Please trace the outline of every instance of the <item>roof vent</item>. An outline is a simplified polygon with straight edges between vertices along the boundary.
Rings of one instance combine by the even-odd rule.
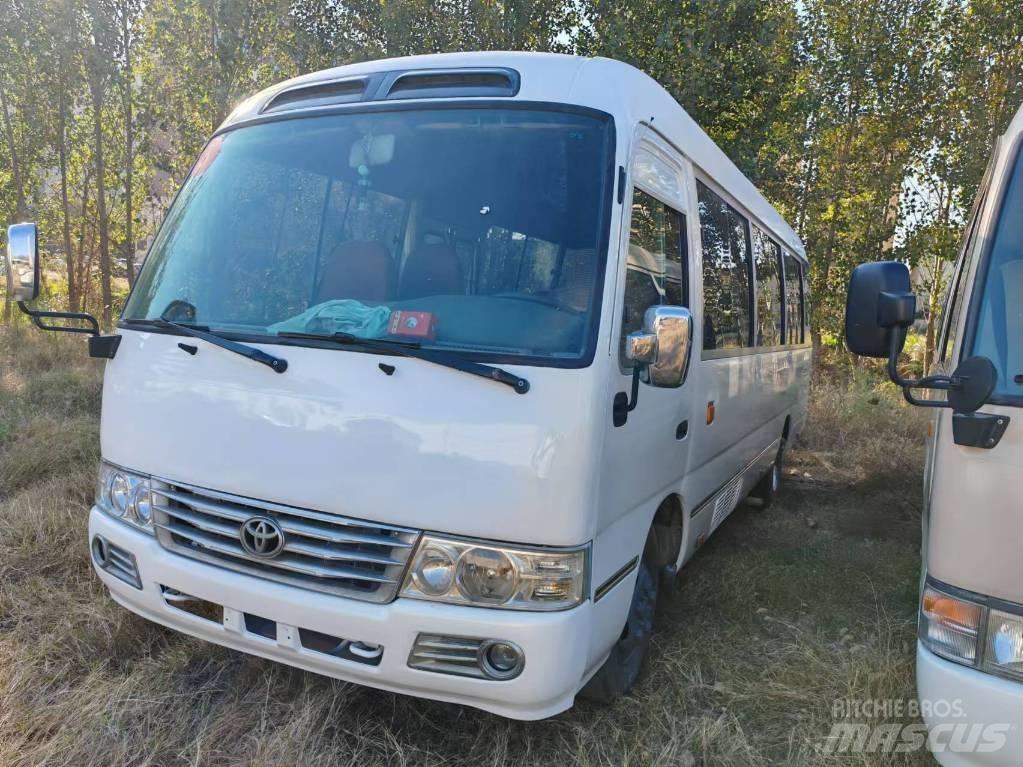
[[[483,69],[420,70],[400,73],[394,78],[386,92],[385,98],[393,99],[468,97],[511,97],[517,94],[520,82],[518,71],[504,68],[487,68]]]
[[[298,86],[278,93],[266,104],[262,111],[264,113],[289,109],[304,108],[353,102],[361,100],[366,90],[368,82],[367,78],[360,77]]]

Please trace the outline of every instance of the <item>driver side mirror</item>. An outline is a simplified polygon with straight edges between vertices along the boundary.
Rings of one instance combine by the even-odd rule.
[[[692,316],[687,308],[675,306],[654,306],[646,309],[642,330],[631,333],[625,339],[625,357],[647,371],[649,384],[664,388],[678,388],[684,381],[692,344]]]
[[[38,296],[40,285],[40,264],[38,254],[38,240],[36,223],[22,223],[8,226],[7,265],[11,288],[11,300],[18,302],[32,301]]]
[[[845,320],[845,337],[848,350],[856,355],[883,358],[899,354],[905,341],[905,331],[913,322],[915,317],[916,299],[911,290],[910,272],[905,264],[890,261],[861,264],[853,271],[848,290]],[[898,348],[891,348],[894,340]]]

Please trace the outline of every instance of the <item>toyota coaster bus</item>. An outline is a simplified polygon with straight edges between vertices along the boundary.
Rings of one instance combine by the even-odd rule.
[[[1023,536],[1023,423],[1018,416],[1023,397],[1023,107],[999,140],[974,205],[943,311],[936,374],[917,380],[902,379],[895,366],[915,311],[907,266],[892,261],[861,265],[854,272],[849,288],[846,321],[847,346],[856,354],[889,358],[889,373],[912,404],[935,408],[929,432],[925,477],[917,681],[923,717],[930,730],[929,746],[940,763],[954,767],[1001,765],[1015,767],[1023,762],[1023,597],[1023,560],[1018,549]]]
[[[11,227],[9,257],[19,305],[44,329],[70,325],[89,336],[89,353],[106,360],[98,488],[88,538],[96,570],[116,602],[156,623],[245,652],[385,690],[466,704],[520,720],[548,717],[571,706],[578,691],[608,701],[632,687],[648,647],[658,589],[749,493],[766,506],[777,488],[783,451],[804,422],[810,368],[803,247],[792,229],[663,88],[623,62],[543,54],[465,53],[368,62],[307,75],[270,88],[242,103],[207,143],[162,224],[113,334],[104,337],[92,317],[32,309],[40,276],[34,225]]]

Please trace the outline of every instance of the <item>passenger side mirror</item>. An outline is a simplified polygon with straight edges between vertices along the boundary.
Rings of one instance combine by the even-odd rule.
[[[11,300],[17,302],[32,301],[38,296],[40,285],[40,266],[38,254],[37,228],[35,223],[22,223],[9,226],[7,230],[8,239],[7,252],[7,267],[10,278]]]
[[[905,341],[905,331],[914,322],[916,299],[911,290],[910,273],[907,265],[897,262],[863,263],[853,271],[848,290],[845,321],[846,345],[851,353],[880,359],[899,354]],[[893,340],[898,347],[893,349]]]
[[[626,337],[625,356],[647,371],[649,384],[665,388],[677,388],[683,384],[691,350],[692,328],[692,316],[687,308],[674,306],[654,306],[646,309],[642,330],[631,333]]]
[[[898,358],[905,343],[907,331],[915,319],[915,296],[911,293],[910,274],[907,266],[897,262],[863,263],[853,271],[848,289],[845,323],[846,346],[853,354],[887,359],[887,371],[890,379],[903,389],[904,398],[912,404],[924,407],[947,407],[953,410],[959,422],[956,444],[990,447],[998,442],[991,435],[986,418],[978,417],[968,419],[972,425],[968,430],[962,416],[970,416],[989,400],[997,384],[997,369],[987,357],[972,357],[963,361],[951,376],[929,375],[916,380],[903,378],[898,371]],[[945,399],[919,399],[913,395],[912,388],[946,392]],[[993,418],[1002,430],[1008,418]]]

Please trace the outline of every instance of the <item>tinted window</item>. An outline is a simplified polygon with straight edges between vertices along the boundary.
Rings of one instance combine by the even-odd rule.
[[[580,359],[590,347],[600,303],[595,291],[603,268],[601,249],[611,127],[608,121],[571,113],[521,109],[462,108],[321,116],[243,127],[211,140],[167,217],[126,308],[124,319],[156,319],[175,298],[196,306],[196,322],[220,330],[272,337],[279,332],[348,333],[374,338],[390,334],[390,313],[399,310],[421,312],[432,325],[435,337],[420,340],[424,345],[452,351],[567,359]]]
[[[1009,182],[994,234],[986,266],[972,354],[989,357],[996,367],[999,374],[995,393],[1023,397],[1023,151],[1017,155],[1013,176]]]
[[[801,308],[801,279],[801,265],[795,257],[785,252],[784,259],[785,297],[785,320],[786,344],[803,344],[803,320]]]
[[[701,231],[704,293],[704,349],[719,349],[740,348],[750,345],[750,317],[749,242],[748,224],[745,218],[701,182],[697,182]]]
[[[782,330],[783,300],[781,274],[781,247],[765,233],[753,224],[751,228],[754,259],[756,271],[757,319],[756,346],[776,346],[781,344]]]
[[[646,308],[660,304],[688,305],[684,284],[685,216],[637,188],[633,196],[632,216],[627,261],[626,282],[623,306],[622,345],[627,334],[641,329]],[[623,365],[628,363],[621,354]]]

